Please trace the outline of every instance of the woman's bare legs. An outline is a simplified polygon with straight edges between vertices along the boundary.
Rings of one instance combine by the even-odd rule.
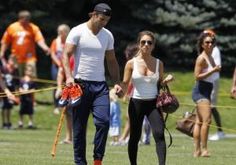
[[[194,143],[195,147],[194,156],[200,156],[200,152],[201,154],[201,156],[206,157],[210,156],[208,152],[207,144],[209,129],[209,125],[211,122],[211,115],[210,102],[206,100],[202,101],[197,104],[197,124],[195,124],[194,133]],[[199,123],[200,121],[200,125]],[[201,145],[201,149],[200,147]]]

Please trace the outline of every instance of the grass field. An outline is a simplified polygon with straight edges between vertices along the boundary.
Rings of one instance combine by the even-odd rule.
[[[25,129],[21,130],[0,130],[0,165],[73,165],[73,158],[72,145],[66,145],[58,144],[56,158],[52,159],[50,153],[59,118],[60,117],[52,113],[53,110],[51,90],[47,92],[37,93],[36,97],[40,102],[36,107],[35,118],[35,122],[37,126],[37,130],[29,130]],[[236,153],[235,149],[236,145],[236,138],[231,137],[217,142],[209,142],[209,149],[212,155],[210,158],[192,158],[193,144],[193,140],[175,130],[175,123],[178,118],[180,118],[185,111],[191,111],[194,105],[191,99],[191,91],[194,81],[192,77],[192,73],[182,73],[174,72],[176,79],[170,86],[171,90],[176,94],[181,104],[179,110],[168,118],[167,125],[173,136],[173,144],[167,151],[167,165],[234,165],[236,161]],[[236,112],[234,107],[236,102],[228,97],[231,85],[231,79],[222,78],[220,84],[219,107],[219,111],[221,115],[224,129],[227,135],[232,134],[236,134],[236,124],[235,120]],[[127,152],[127,146],[111,146],[107,145],[106,152],[104,159],[104,165],[127,165],[129,164]],[[141,165],[156,165],[157,159],[155,152],[154,140],[152,140],[150,146],[139,145],[138,164]],[[92,159],[94,127],[90,118],[88,127],[87,156],[88,163],[92,165]],[[12,113],[12,119],[14,127],[17,127],[18,113],[18,107],[15,107]],[[121,101],[122,109],[122,119],[126,115],[127,104]],[[215,128],[213,125],[210,130],[211,134],[215,132]],[[63,127],[61,138],[62,141],[64,135],[64,129]],[[166,137],[167,145],[169,142],[169,138],[167,134]],[[215,124],[213,120],[212,124]]]

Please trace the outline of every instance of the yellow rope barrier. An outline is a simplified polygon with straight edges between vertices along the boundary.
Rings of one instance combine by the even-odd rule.
[[[40,89],[31,90],[26,92],[22,92],[16,91],[12,92],[13,94],[17,96],[25,94],[33,93],[37,93],[40,92],[53,90],[57,88],[56,86],[54,87],[52,87]],[[0,96],[0,98],[5,97],[6,97],[6,94],[5,93],[1,93]]]
[[[32,81],[42,83],[56,84],[58,83],[54,80],[42,79],[36,78],[32,78]],[[20,79],[23,77],[13,76],[13,78]]]
[[[231,129],[224,127],[219,127],[222,128],[224,130],[228,131],[229,132],[236,133],[236,130],[235,129]],[[182,119],[182,117],[172,114],[167,115],[176,119]],[[216,126],[217,125],[208,124],[208,126],[216,128],[220,128]],[[197,123],[195,121],[192,122]],[[199,123],[202,124],[202,122]]]
[[[175,94],[173,95],[182,96],[191,96],[192,93],[191,92],[187,92],[175,91],[171,91],[171,93]],[[229,93],[231,92],[227,93],[223,92],[225,93],[218,93],[218,96],[221,97],[230,97],[230,94]]]
[[[222,108],[235,109],[236,109],[236,106],[228,106],[218,105],[213,107]],[[196,104],[182,103],[180,103],[180,105],[189,106],[196,106]],[[207,105],[206,104],[206,106],[207,106]]]
[[[12,93],[17,96],[25,94],[34,93],[42,92],[47,91],[53,90],[57,88],[57,86],[55,86],[46,88],[32,90],[25,92],[13,91]],[[52,80],[39,79],[35,78],[34,81],[39,82],[55,84],[56,82]],[[216,107],[232,109],[236,109],[236,106],[227,106],[217,105],[219,106],[214,106]],[[186,92],[172,92],[175,93],[177,95],[189,95],[192,93]],[[197,105],[194,104],[186,103],[180,103],[180,106],[193,106],[193,107]],[[232,132],[236,133],[236,130],[223,127],[221,127],[221,128],[230,132]],[[179,119],[181,119],[181,117],[171,114],[169,116]],[[1,94],[0,92],[0,98],[5,97],[6,97],[6,95],[3,91]],[[217,126],[209,124],[210,128],[211,127],[219,128]],[[228,96],[230,95],[222,94],[220,95],[218,96]]]

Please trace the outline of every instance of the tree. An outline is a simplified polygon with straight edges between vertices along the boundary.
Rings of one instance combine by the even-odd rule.
[[[146,29],[155,32],[157,38],[157,42],[155,55],[162,59],[168,67],[180,68],[193,68],[194,62],[197,55],[196,48],[196,43],[198,35],[206,28],[211,28],[217,33],[217,42],[222,54],[223,71],[229,72],[230,77],[236,61],[234,54],[236,47],[236,37],[233,35],[236,31],[236,3],[232,0],[200,0],[196,1],[186,0],[181,0],[177,1],[171,0],[110,0],[94,0],[90,1],[82,0],[79,1],[75,0],[40,0],[42,1],[30,0],[21,1],[15,0],[4,1],[0,4],[1,20],[0,34],[2,35],[8,24],[16,20],[18,11],[22,9],[29,9],[32,13],[33,21],[39,25],[47,39],[47,43],[51,42],[52,38],[56,36],[56,26],[62,23],[66,23],[72,27],[87,20],[88,14],[96,3],[101,2],[105,2],[111,5],[112,9],[112,18],[107,27],[113,32],[115,39],[115,47],[118,60],[122,69],[126,61],[123,52],[128,42],[135,41],[139,31]],[[38,64],[48,62],[49,60],[42,56]]]

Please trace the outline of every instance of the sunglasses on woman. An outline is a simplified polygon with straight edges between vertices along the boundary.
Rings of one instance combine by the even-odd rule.
[[[142,46],[146,45],[146,44],[150,46],[154,43],[153,42],[149,40],[141,40],[140,43]]]
[[[216,43],[213,41],[206,41],[203,43],[208,44],[212,44],[212,45]]]

